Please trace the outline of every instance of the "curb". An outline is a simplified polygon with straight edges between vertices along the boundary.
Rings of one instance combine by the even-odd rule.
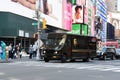
[[[0,60],[0,63],[8,63],[13,62],[11,61],[7,60],[9,61],[4,60]]]

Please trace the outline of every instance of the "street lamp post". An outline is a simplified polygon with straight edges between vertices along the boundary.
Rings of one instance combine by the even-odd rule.
[[[41,29],[40,24],[40,0],[36,0],[36,12],[38,23],[38,33],[37,46],[37,51],[36,60],[40,60],[40,34],[41,30],[40,27]]]

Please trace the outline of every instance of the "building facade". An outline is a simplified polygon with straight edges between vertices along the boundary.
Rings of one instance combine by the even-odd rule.
[[[16,45],[20,43],[23,48],[28,48],[31,43],[32,45],[35,41],[34,36],[38,31],[37,25],[34,25],[33,27],[32,23],[37,23],[37,19],[33,17],[35,17],[35,10],[30,9],[18,3],[12,2],[12,0],[4,0],[0,2],[1,7],[0,8],[0,41],[5,41],[5,42],[8,46],[11,42],[14,45]],[[62,10],[62,3],[61,3],[62,0],[59,1],[61,2],[59,2],[56,0],[55,2],[56,4],[51,3],[54,7],[53,11],[54,17],[53,15],[49,16],[44,14],[41,14],[42,19],[43,18],[46,18],[47,22],[47,28],[46,30],[42,30],[43,33],[48,32],[46,33],[51,32],[61,32],[65,31],[62,29],[67,29],[62,26],[62,20],[60,16],[62,13],[62,11],[59,11],[61,12],[54,11],[58,8],[54,6],[58,6],[59,3],[59,7],[61,7]],[[44,34],[40,36],[42,37],[40,38],[44,38]],[[58,19],[56,20],[55,16],[57,16]],[[41,28],[42,26],[42,22],[40,26]]]
[[[120,0],[106,0],[106,3],[108,11],[108,22],[110,22],[115,28],[115,37],[116,39],[120,39],[120,18],[119,15],[120,17],[120,12],[119,7],[120,9],[119,4],[120,6]]]
[[[5,42],[8,46],[11,42],[13,45],[16,45],[20,43],[21,43],[22,47],[26,48],[27,46],[28,48],[29,44],[33,43],[34,41],[33,34],[37,31],[37,27],[32,26],[32,23],[37,21],[23,16],[22,16],[9,12],[0,12],[0,41],[5,41]]]
[[[118,1],[120,0],[106,0],[107,10],[111,12],[117,12],[118,10]]]

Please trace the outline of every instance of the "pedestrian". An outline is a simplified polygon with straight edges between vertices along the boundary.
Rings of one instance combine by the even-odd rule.
[[[34,44],[33,47],[33,57],[36,57],[37,51],[37,45]]]
[[[33,52],[33,48],[32,45],[30,45],[29,50],[29,59],[32,59]]]
[[[2,50],[1,43],[0,46],[0,59],[1,61],[1,56],[3,51]]]
[[[101,38],[102,26],[103,28],[102,23],[102,21],[99,17],[95,25],[95,35],[97,38]]]
[[[17,47],[17,50],[18,58],[21,58],[22,57],[21,54],[22,49],[21,44],[20,42]]]
[[[2,52],[1,59],[4,59],[2,60],[6,59],[6,53],[5,49],[6,47],[6,43],[3,41],[0,42],[2,48]]]
[[[75,12],[73,16],[73,23],[83,23],[83,16],[82,11],[83,13],[82,6],[78,5],[76,7],[75,5],[75,10],[74,8]]]
[[[17,46],[18,45],[14,46],[12,51],[13,55],[13,58],[16,59],[17,55]]]
[[[20,59],[21,59],[23,54],[24,54],[24,49],[21,49],[21,50],[19,54]]]
[[[5,48],[6,56],[6,60],[10,59],[9,58],[9,46],[6,46]]]
[[[17,54],[16,58],[20,58],[21,46],[20,42],[17,46],[16,44]]]
[[[12,51],[12,43],[10,43],[8,47],[9,51],[9,58],[13,59],[12,58],[12,54],[13,56]]]

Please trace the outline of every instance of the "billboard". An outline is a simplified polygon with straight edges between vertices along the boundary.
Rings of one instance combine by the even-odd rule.
[[[86,35],[87,37],[88,33],[88,25],[84,24],[82,24],[76,23],[78,24],[75,23],[73,24],[72,25],[72,33],[75,34],[82,35]]]
[[[84,7],[84,24],[88,24],[88,8],[86,7]]]
[[[75,5],[85,5],[86,4],[86,0],[72,0],[72,4]]]
[[[1,5],[0,10],[0,11],[5,12],[9,12],[20,15],[26,17],[34,19],[33,18],[33,14],[35,14],[35,11],[31,9],[25,8],[27,7],[20,5],[22,4],[17,4],[13,2],[10,0],[1,0],[0,3],[0,7]]]
[[[63,25],[64,27],[63,28],[67,30],[72,30],[72,4],[71,0],[63,0],[63,9],[64,7],[63,12]]]
[[[62,24],[62,8],[63,6],[62,1],[64,0],[40,0],[40,16],[41,18],[45,18],[47,22],[47,25],[49,25],[60,28],[64,28]],[[13,13],[23,16],[30,18],[34,19],[32,18],[35,16],[36,4],[36,0],[3,0],[0,2],[1,8],[0,6],[0,11],[12,12]]]
[[[106,41],[107,35],[107,25],[106,27],[107,23],[107,8],[106,10],[107,7],[104,1],[102,0],[98,0],[97,3],[96,7],[97,9],[96,13],[98,17],[99,15],[102,20],[102,30],[100,34],[101,35],[100,39],[104,42]]]
[[[111,18],[113,19],[111,20],[112,24],[115,28],[115,37],[118,38],[120,37],[120,20],[115,18]],[[117,15],[117,14],[116,13],[116,15]]]
[[[89,28],[89,32],[88,33],[89,33],[89,35],[94,36],[95,32],[94,32],[94,15],[96,15],[94,14],[94,7],[93,4],[91,0],[86,0],[86,7],[85,7],[87,11],[86,11],[86,14],[87,15],[84,21],[85,21],[85,23],[87,23]],[[85,17],[85,16],[84,17]],[[88,17],[88,18],[87,17]],[[86,18],[87,18],[87,19]],[[88,20],[87,20],[88,19]],[[86,20],[86,21],[85,20]]]
[[[72,23],[83,23],[83,9],[84,9],[82,5],[73,5],[72,8]]]
[[[81,25],[82,29],[82,35],[88,35],[88,25],[84,24]]]
[[[40,14],[41,18],[45,18],[47,22],[48,25],[54,26],[60,28],[64,28],[62,25],[62,5],[63,7],[62,2],[64,0],[40,0],[40,8],[41,16]]]
[[[81,29],[80,25],[82,24],[72,24],[72,32],[73,34],[77,34],[80,35],[81,33]]]

